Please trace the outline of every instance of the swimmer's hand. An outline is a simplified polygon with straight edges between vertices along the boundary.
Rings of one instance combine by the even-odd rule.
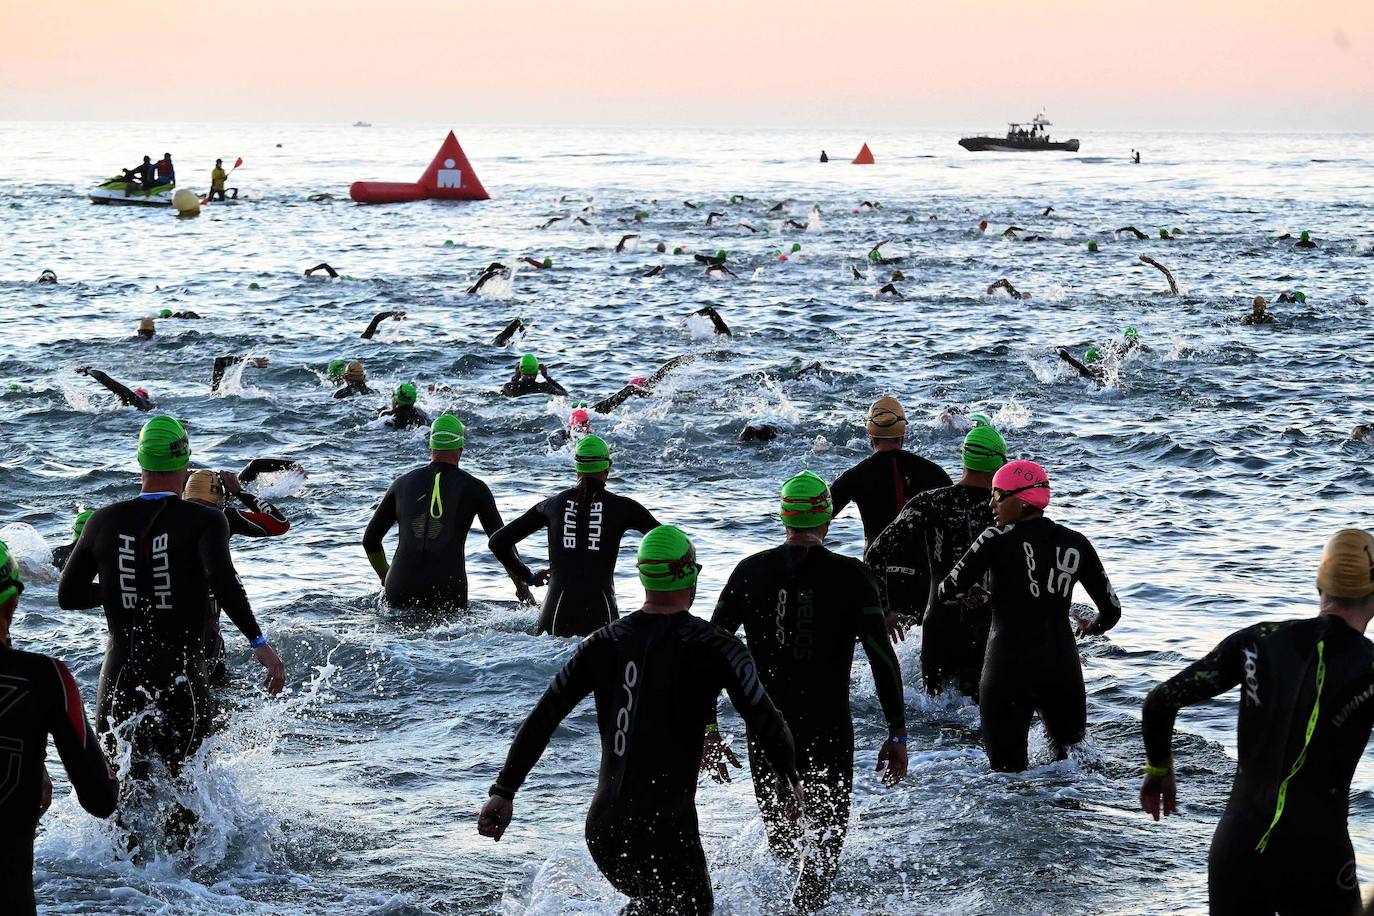
[[[544,569],[534,572],[532,585],[539,587],[547,586],[550,576],[550,569]]]
[[[265,368],[270,364],[270,360],[265,357],[252,357],[245,360],[244,362],[247,367],[256,368]]]
[[[242,492],[243,488],[236,472],[223,470],[219,472],[222,484],[227,494],[237,495]]]
[[[263,682],[270,694],[275,695],[280,693],[285,686],[286,672],[284,664],[276,652],[270,644],[266,643],[252,650],[254,657],[268,672]]]
[[[889,612],[885,617],[887,631],[890,639],[895,644],[905,639],[905,631],[898,614],[894,612]]]
[[[496,795],[490,795],[478,815],[478,830],[479,834],[499,842],[506,829],[509,825],[513,814],[513,803],[509,800]]]
[[[1073,620],[1075,633],[1076,638],[1082,638],[1092,633],[1092,628],[1096,621],[1097,615],[1090,612],[1077,612],[1071,609],[1070,614]]]
[[[52,803],[53,797],[53,784],[45,765],[42,772],[41,797],[40,795],[39,817],[42,817],[49,809]]]
[[[990,595],[981,585],[975,584],[967,593],[959,598],[962,611],[974,611],[980,609],[990,601]]]
[[[886,771],[883,776],[883,784],[889,788],[895,786],[906,774],[908,767],[908,755],[906,743],[897,743],[891,737],[882,744],[878,754],[875,772],[883,772],[886,765]]]
[[[731,778],[728,769],[727,763],[738,769],[743,765],[729,746],[724,743],[718,731],[713,731],[706,734],[703,745],[702,757],[699,768],[700,772],[707,773],[716,784],[731,783]]]
[[[518,602],[522,605],[534,605],[538,603],[530,590],[530,586],[521,582],[514,582]]]
[[[88,366],[83,367],[79,367],[75,369],[76,373],[84,376],[88,376],[92,368]]]
[[[1176,777],[1171,773],[1165,776],[1156,776],[1146,775],[1142,781],[1139,794],[1139,800],[1142,810],[1150,814],[1156,822],[1162,817],[1176,813]]]
[[[785,812],[792,821],[799,821],[803,818],[805,809],[805,795],[803,782],[799,781],[790,786],[780,785],[779,795],[783,802]]]

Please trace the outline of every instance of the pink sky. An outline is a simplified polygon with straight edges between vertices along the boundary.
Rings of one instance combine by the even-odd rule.
[[[1369,0],[1100,0],[922,2],[918,0],[692,0],[639,2],[388,0],[369,5],[349,0],[251,0],[149,3],[145,20],[115,24],[110,11],[131,9],[102,0],[8,0],[0,42],[0,118],[410,121],[563,124],[994,126],[1045,107],[1064,128],[1151,128],[1374,129],[1374,3]],[[141,107],[127,100],[132,92],[153,104]],[[172,24],[153,27],[160,10]]]

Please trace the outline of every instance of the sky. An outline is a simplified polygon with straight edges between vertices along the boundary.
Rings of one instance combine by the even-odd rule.
[[[462,124],[562,125],[988,127],[1028,118],[1042,107],[1064,128],[1374,130],[1374,0],[948,0],[738,0],[489,2],[485,0],[227,0],[215,3],[184,0],[134,5],[103,0],[6,0],[0,39],[0,119],[444,122]]]

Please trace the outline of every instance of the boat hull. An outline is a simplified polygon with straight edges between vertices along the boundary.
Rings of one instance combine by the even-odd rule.
[[[89,198],[94,204],[134,206],[169,207],[173,205],[173,195],[176,189],[174,185],[165,185],[156,187],[149,191],[135,191],[126,194],[127,185],[120,177],[107,181],[88,193]]]
[[[1014,140],[1006,138],[980,137],[966,137],[958,141],[960,146],[971,152],[984,151],[1011,152],[1055,151],[1078,152],[1080,147],[1079,139],[1072,139],[1065,141],[1050,141]]]

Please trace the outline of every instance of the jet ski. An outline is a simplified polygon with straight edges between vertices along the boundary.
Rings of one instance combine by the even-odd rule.
[[[98,204],[146,206],[172,206],[175,184],[158,185],[146,191],[136,186],[130,191],[130,183],[122,176],[113,176],[88,193],[92,202]]]

